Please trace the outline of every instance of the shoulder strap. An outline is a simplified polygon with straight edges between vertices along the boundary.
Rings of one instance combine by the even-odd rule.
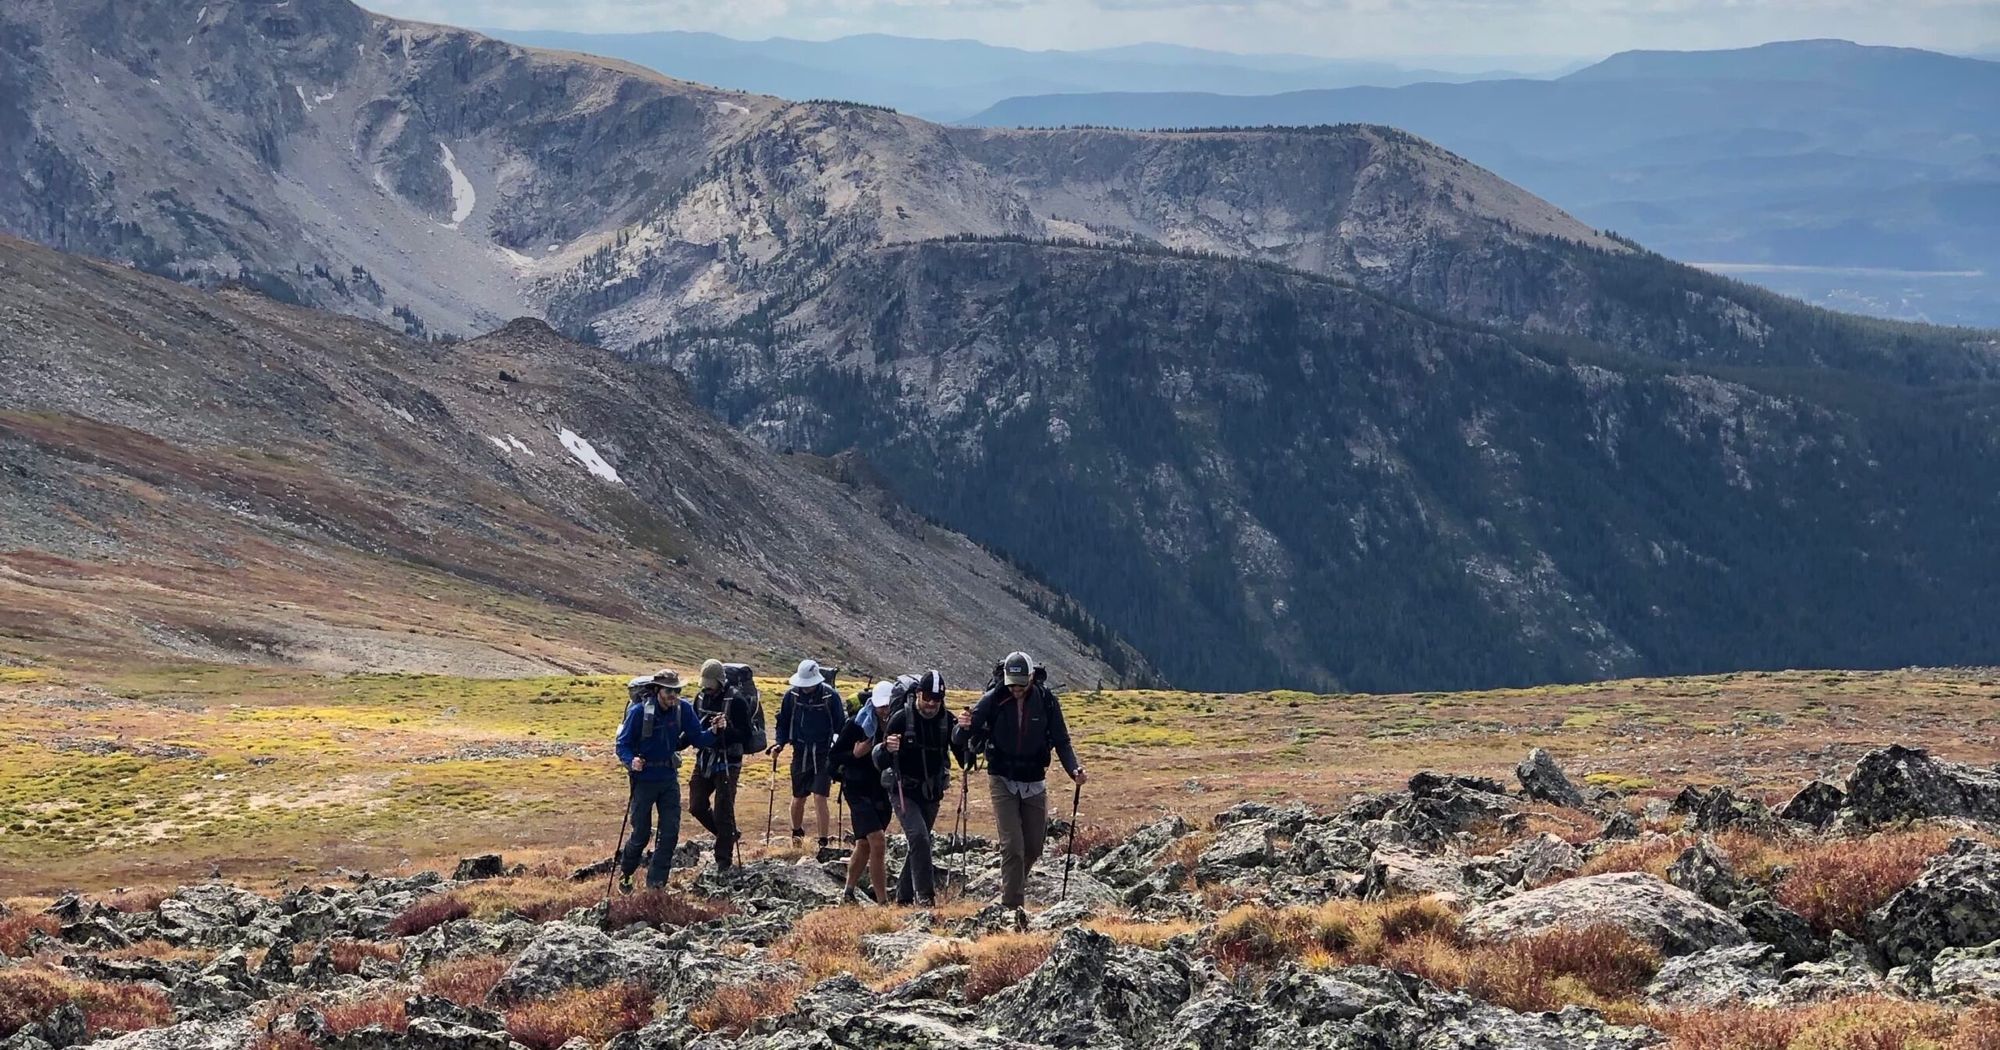
[[[648,700],[641,703],[642,721],[642,727],[641,740],[651,741],[656,728],[657,705],[655,701]]]

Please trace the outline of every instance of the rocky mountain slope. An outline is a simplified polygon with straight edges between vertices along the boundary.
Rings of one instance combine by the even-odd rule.
[[[1517,770],[1518,791],[1492,779],[1422,772],[1402,790],[1357,797],[1336,812],[1241,802],[1200,830],[1174,815],[1083,851],[1064,895],[1049,861],[1031,881],[1036,914],[1019,931],[1007,910],[971,904],[992,891],[994,852],[980,839],[949,842],[945,869],[965,898],[931,909],[840,907],[840,849],[818,857],[768,857],[718,873],[691,848],[676,891],[604,899],[603,864],[564,874],[487,855],[463,858],[451,875],[315,877],[265,894],[217,880],[163,892],[26,900],[4,928],[11,1010],[0,1018],[10,1049],[66,1048],[103,1035],[106,1050],[444,1047],[799,1050],[1312,1046],[1537,1050],[1717,1046],[1719,1034],[1749,1029],[1780,1050],[1863,1045],[1982,1048],[2000,1017],[2000,851],[1985,840],[2000,823],[2000,775],[1895,746],[1863,756],[1844,786],[1810,783],[1776,812],[1720,786],[1637,812],[1615,794],[1577,789],[1547,752],[1533,751]]]
[[[101,658],[120,651],[342,667],[526,674],[695,660],[721,651],[785,663],[807,651],[876,668],[946,665],[965,677],[982,673],[996,653],[1025,645],[1075,681],[1098,677],[1105,665],[1028,603],[1054,610],[1059,599],[959,536],[924,522],[875,490],[831,481],[832,466],[771,454],[718,424],[688,400],[676,376],[562,339],[537,320],[516,322],[489,336],[449,347],[413,341],[366,322],[284,306],[239,289],[214,297],[159,279],[0,237],[0,435],[6,497],[0,511],[0,623],[9,642]]]
[[[647,344],[690,376],[697,396],[771,445],[862,450],[892,486],[966,534],[1035,566],[1185,684],[1337,682],[1351,689],[1446,688],[1778,664],[1820,666],[1973,661],[1993,639],[1977,611],[2000,594],[2000,580],[1986,558],[2000,510],[1990,489],[1963,483],[1993,461],[1994,391],[1922,392],[1835,374],[1667,371],[1650,359],[1459,326],[1320,277],[1250,264],[1096,248],[969,242],[879,249],[837,266],[828,280],[746,325]],[[855,414],[835,407],[858,401],[899,409]],[[1681,331],[1701,339],[1710,331],[1684,319]]]

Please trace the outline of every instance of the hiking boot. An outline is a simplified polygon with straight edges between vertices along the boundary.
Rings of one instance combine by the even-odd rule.
[[[1017,931],[1026,931],[1029,927],[1029,916],[1023,907],[1017,906],[1012,909],[1012,921]]]
[[[923,909],[932,909],[936,907],[936,899],[932,896],[923,896],[916,899],[916,906]]]
[[[794,828],[791,832],[791,837],[795,846],[800,845],[805,836],[805,830],[802,828]],[[822,839],[820,844],[824,845],[824,839]]]
[[[628,895],[634,891],[634,886],[632,874],[623,874],[620,879],[618,885],[621,893]]]
[[[818,847],[823,850],[829,846],[832,840],[830,836],[820,836],[817,840]]]
[[[842,896],[842,903],[851,905],[860,903],[855,889],[851,887],[844,889]]]

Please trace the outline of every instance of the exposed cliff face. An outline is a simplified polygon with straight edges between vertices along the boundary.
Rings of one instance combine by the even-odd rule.
[[[311,666],[426,669],[478,674],[620,667],[732,651],[780,661],[816,653],[877,669],[944,665],[966,681],[1011,648],[1031,647],[1068,681],[1096,681],[1105,665],[1029,605],[1053,608],[1055,597],[957,535],[927,524],[869,491],[835,485],[802,459],[772,455],[704,415],[671,374],[565,341],[534,320],[452,348],[429,347],[363,322],[283,306],[239,291],[215,298],[163,281],[0,238],[0,438],[6,496],[0,516],[0,586],[6,632],[39,645],[297,661]]]
[[[1991,396],[1951,405],[1866,383],[1817,387],[1755,372],[1730,379],[1435,321],[1366,291],[1259,265],[1098,249],[961,242],[886,249],[861,255],[759,325],[656,343],[723,415],[772,444],[862,449],[895,488],[956,528],[1030,562],[1189,685],[1239,681],[1431,688],[1746,666],[1978,660],[1978,609],[2000,592],[2000,578],[1978,553],[1993,541],[1994,494],[1961,484],[1993,455]],[[862,414],[834,408],[858,402],[894,408]]]

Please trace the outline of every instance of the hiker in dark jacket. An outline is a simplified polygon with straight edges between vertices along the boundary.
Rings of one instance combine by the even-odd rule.
[[[727,685],[723,663],[710,659],[701,668],[702,688],[692,700],[695,712],[715,730],[713,743],[702,747],[695,755],[695,767],[689,785],[689,813],[715,837],[715,866],[719,871],[732,867],[735,842],[740,838],[735,815],[735,804],[746,743],[750,738],[753,717],[749,699]]]
[[[679,753],[684,747],[713,745],[714,737],[687,700],[680,698],[682,685],[679,673],[670,669],[628,681],[630,704],[616,736],[615,750],[621,764],[628,770],[631,835],[623,845],[619,859],[622,890],[632,892],[632,878],[651,832],[654,810],[659,814],[659,833],[645,879],[648,889],[665,885],[679,838],[680,802],[678,775]]]
[[[985,693],[972,710],[959,714],[959,737],[973,752],[983,752],[989,772],[989,786],[1001,848],[1003,906],[1018,909],[1024,906],[1026,875],[1042,854],[1047,832],[1048,806],[1045,778],[1052,751],[1074,782],[1084,784],[1088,778],[1074,752],[1059,701],[1053,692],[1036,680],[1033,664],[1024,652],[1010,653],[1002,663],[1002,684]]]
[[[832,747],[848,720],[845,703],[814,660],[802,660],[782,700],[776,723],[776,740],[769,752],[774,755],[789,745],[793,748],[790,770],[792,797],[792,836],[796,846],[804,836],[804,808],[809,795],[814,800],[818,845],[823,848],[830,843],[828,801],[835,770]]]
[[[970,764],[970,751],[954,736],[955,718],[945,707],[945,688],[940,672],[930,669],[914,684],[912,697],[889,720],[880,743],[874,749],[876,765],[894,772],[888,798],[908,843],[908,856],[897,881],[896,904],[930,907],[935,904],[937,881],[933,859],[933,828],[950,782],[953,759],[962,767]]]
[[[844,900],[854,902],[863,869],[868,870],[875,901],[886,904],[886,843],[884,833],[891,819],[890,799],[873,756],[881,734],[865,729],[859,718],[849,721],[836,740],[832,753],[838,762],[843,794],[853,822],[854,848],[848,864]],[[877,727],[887,721],[892,688],[889,682],[877,682],[869,700]]]

